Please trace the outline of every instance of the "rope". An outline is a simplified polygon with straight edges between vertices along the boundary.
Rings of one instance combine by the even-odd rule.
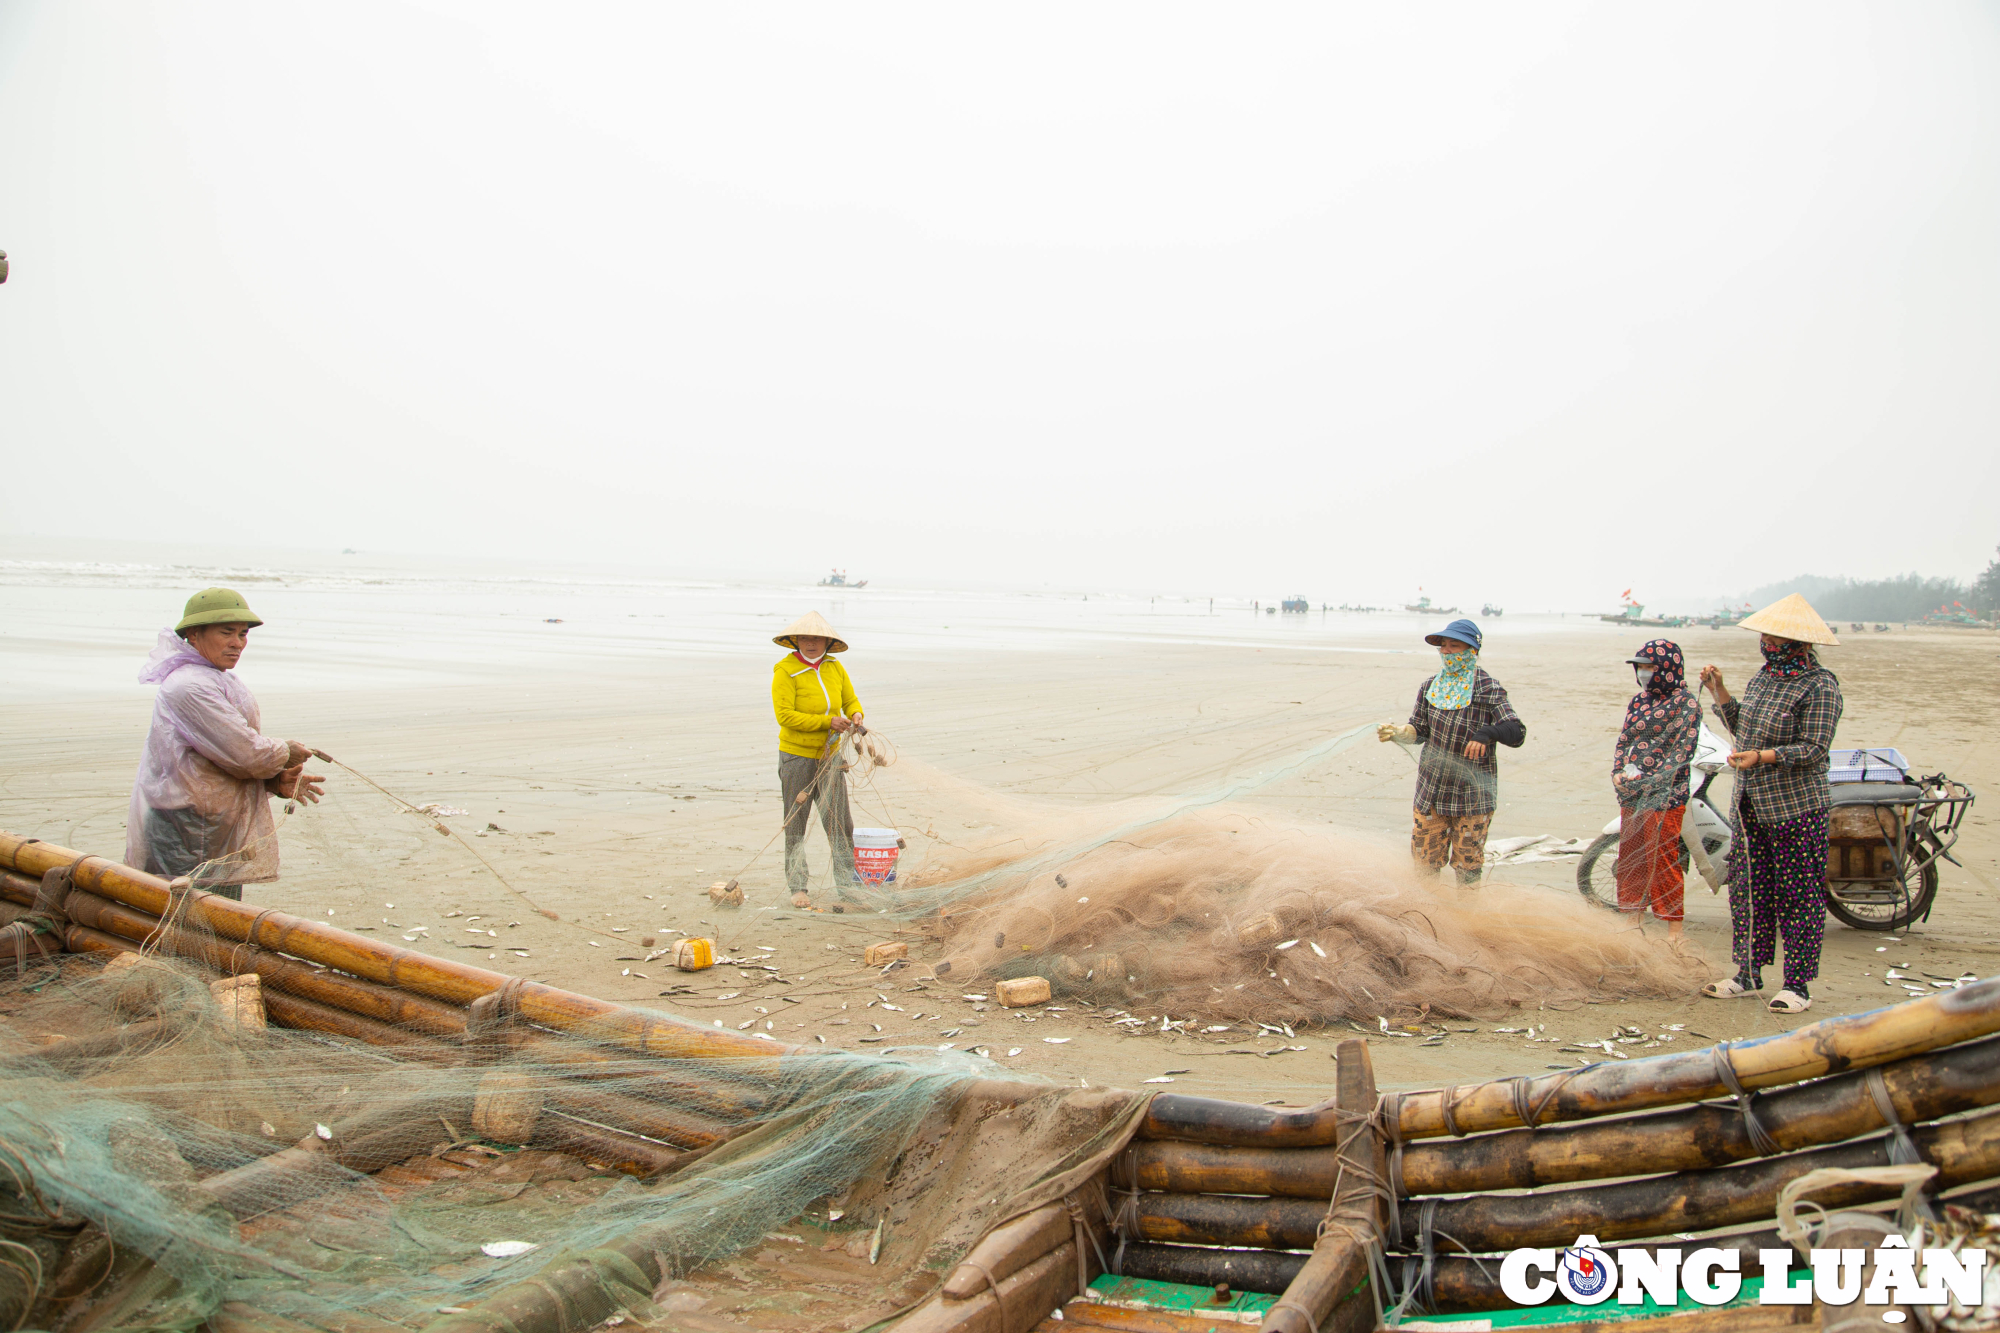
[[[1112,1228],[1118,1236],[1118,1244],[1110,1270],[1115,1276],[1123,1276],[1123,1258],[1127,1244],[1129,1231],[1135,1228],[1137,1223],[1136,1206],[1140,1191],[1137,1185],[1136,1148],[1128,1146],[1125,1152],[1126,1175],[1132,1182],[1130,1189],[1119,1191],[1124,1197],[1111,1221]]]
[[[1085,1245],[1086,1226],[1081,1205],[1073,1193],[1064,1197],[1063,1202],[1073,1224],[1074,1232],[1074,1245],[1077,1268],[1078,1292],[1079,1297],[1088,1296],[1089,1286],[1088,1260]]]
[[[1728,1055],[1730,1042],[1722,1041],[1712,1048],[1712,1056],[1719,1078],[1736,1099],[1738,1109],[1755,1152],[1761,1156],[1771,1156],[1781,1151],[1780,1146],[1764,1126],[1755,1109],[1755,1094],[1744,1089]]]
[[[255,951],[262,947],[256,944],[257,933],[265,918],[280,910],[274,907],[261,910],[252,920],[246,931],[245,938],[232,947],[228,956],[230,969],[233,973],[238,965],[238,957],[243,949],[248,948]]]
[[[559,914],[541,906],[527,893],[514,885],[474,846],[459,832],[424,810],[421,806],[398,795],[358,770],[320,750],[315,749],[310,753],[320,760],[344,770],[398,805],[403,812],[423,817],[439,832],[453,839],[476,859],[503,887],[526,903],[536,913],[552,921],[563,921]],[[574,928],[588,932],[589,928],[578,922],[566,922]]]
[[[1379,1130],[1390,1143],[1387,1199],[1389,1218],[1389,1233],[1399,1241],[1402,1233],[1400,1202],[1405,1192],[1402,1170],[1403,1166],[1404,1142],[1399,1127],[1404,1094],[1393,1093],[1385,1096],[1378,1102]]]
[[[1881,1067],[1870,1067],[1864,1074],[1863,1082],[1890,1133],[1888,1141],[1888,1158],[1891,1165],[1921,1165],[1925,1161],[1916,1146],[1907,1125],[1895,1111]]]
[[[999,1314],[1001,1327],[1008,1327],[1005,1312],[1004,1300],[997,1282],[990,1270],[986,1265],[968,1257],[960,1260],[960,1265],[974,1268],[985,1279],[988,1288],[993,1294]]]
[[[1428,1311],[1434,1306],[1435,1217],[1440,1200],[1434,1197],[1424,1200],[1419,1219],[1419,1237],[1422,1265],[1417,1285],[1412,1290],[1410,1295],[1421,1310]]]
[[[74,865],[51,868],[44,874],[32,908],[0,930],[0,942],[12,941],[17,967],[17,978],[25,980],[29,944],[32,943],[39,957],[45,959],[60,951],[65,941],[65,928],[69,923],[65,904],[73,887]],[[52,949],[46,939],[55,939],[58,948]]]
[[[1524,1126],[1532,1130],[1537,1128],[1540,1115],[1544,1113],[1577,1071],[1567,1071],[1551,1081],[1548,1089],[1537,1102],[1529,1096],[1535,1076],[1523,1075],[1510,1080],[1514,1108],[1516,1115]]]
[[[1448,1133],[1454,1137],[1463,1137],[1468,1133],[1457,1125],[1455,1113],[1455,1097],[1458,1085],[1451,1085],[1442,1090],[1440,1106],[1443,1123]]]

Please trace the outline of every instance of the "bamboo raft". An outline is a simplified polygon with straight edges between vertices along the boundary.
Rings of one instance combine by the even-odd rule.
[[[1871,1013],[1834,1017],[1773,1037],[1439,1090],[1378,1095],[1365,1040],[1340,1042],[1332,1097],[1298,1110],[1171,1094],[1155,1095],[1094,1182],[992,1228],[897,1326],[906,1333],[1007,1333],[1086,1328],[1165,1333],[1256,1321],[1277,1333],[1364,1333],[1401,1302],[1407,1315],[1506,1310],[1493,1259],[1518,1246],[1566,1247],[1582,1233],[1648,1247],[1691,1232],[1736,1231],[1699,1242],[1745,1253],[1781,1245],[1768,1230],[1782,1186],[1813,1169],[1921,1162],[1937,1168],[1929,1191],[1984,1212],[2000,1205],[2000,983],[1989,979]],[[0,925],[49,908],[42,876],[66,869],[69,889],[53,919],[63,951],[108,956],[155,950],[225,977],[257,973],[271,1022],[388,1049],[403,1059],[457,1066],[482,1043],[546,1065],[556,1076],[524,1141],[650,1180],[673,1174],[759,1122],[785,1058],[812,1053],[392,946],[325,924],[194,891],[42,841],[0,832]],[[470,1122],[477,1108],[418,1095],[324,1129],[325,1144],[304,1143],[199,1182],[224,1208],[254,1198],[276,1178],[309,1195],[330,1161],[349,1171],[391,1172],[435,1138],[433,1115]],[[569,1333],[616,1313],[587,1273],[557,1266],[427,1325],[437,1333]],[[1675,1330],[1819,1325],[1817,1307],[1750,1307],[1621,1323]],[[1159,1309],[1099,1299],[1107,1275],[1216,1290],[1217,1312]],[[146,1039],[167,1017],[66,1043],[55,1058],[80,1060]],[[613,1248],[650,1283],[665,1277],[657,1239],[639,1230]],[[210,1321],[220,1333],[300,1333],[302,1325],[238,1308]],[[1829,1209],[1893,1198],[1896,1187],[1849,1183],[1816,1196]],[[993,1080],[979,1093],[1002,1103],[1043,1089]],[[672,1109],[640,1093],[660,1078],[681,1080]],[[1277,1297],[1249,1316],[1228,1298],[1244,1291]],[[688,1078],[686,1061],[713,1062],[715,1077]],[[111,1327],[85,1318],[64,1328]]]

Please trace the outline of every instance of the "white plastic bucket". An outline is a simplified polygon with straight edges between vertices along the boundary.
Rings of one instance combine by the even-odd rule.
[[[855,828],[853,832],[854,857],[856,870],[864,882],[874,886],[893,881],[899,852],[899,834],[894,828]]]

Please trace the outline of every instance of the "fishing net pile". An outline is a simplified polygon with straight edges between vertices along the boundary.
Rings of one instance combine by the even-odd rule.
[[[975,789],[907,759],[875,778],[889,805],[951,812],[913,832],[907,872],[885,889],[852,891],[853,908],[896,916],[931,937],[937,974],[961,983],[1035,975],[1048,979],[1055,992],[1102,1004],[1137,1004],[1188,1017],[1291,1024],[1495,1015],[1516,1007],[1691,995],[1711,974],[1700,956],[1565,892],[1491,880],[1468,892],[1413,873],[1406,851],[1232,804],[1251,784],[1229,784],[1201,798],[1068,808]]]
[[[400,1328],[469,1333],[586,1327],[610,1316],[687,1329],[867,1327],[927,1295],[967,1246],[1020,1199],[1118,1135],[1144,1102],[1130,1094],[983,1080],[988,1065],[958,1053],[798,1053],[768,1042],[769,1054],[661,1056],[653,1050],[746,1039],[705,1034],[664,1015],[621,1009],[616,1023],[536,1024],[501,990],[465,1006],[451,1006],[243,942],[238,929],[205,929],[199,905],[173,914],[145,954],[122,950],[102,927],[136,928],[140,914],[78,890],[69,894],[61,934],[73,951],[7,967],[0,989],[0,1327],[62,1330],[215,1328],[222,1333],[375,1333]],[[343,992],[402,1007],[400,1029],[323,1001]],[[21,920],[30,880],[8,873],[2,921]]]

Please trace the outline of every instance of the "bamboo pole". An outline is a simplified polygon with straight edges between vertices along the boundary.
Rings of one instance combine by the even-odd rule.
[[[267,910],[200,890],[187,890],[185,908],[188,927],[208,929],[227,940],[244,941],[446,1003],[460,1006],[518,980],[497,972],[388,945],[318,922]],[[672,1058],[739,1059],[775,1074],[778,1056],[800,1053],[800,1048],[726,1031],[703,1028],[667,1015],[651,1014],[535,982],[523,982],[518,990],[518,1011],[527,1021],[626,1048]],[[169,882],[108,860],[0,831],[0,863],[35,879],[50,869],[73,865],[76,886],[160,918],[173,906]]]
[[[1073,1239],[1073,1227],[1065,1207],[1054,1202],[1017,1217],[988,1233],[964,1256],[939,1289],[947,1300],[960,1301],[972,1298]]]
[[[272,1020],[285,1027],[344,1037],[392,1050],[399,1056],[447,1066],[463,1065],[465,1057],[462,1050],[356,1014],[298,996],[272,991],[264,994],[267,1013]]]
[[[1205,1312],[1199,1309],[1187,1310],[1125,1308],[1098,1301],[1077,1301],[1065,1306],[1059,1318],[1052,1317],[1037,1328],[1036,1333],[1249,1333],[1254,1326],[1234,1322],[1239,1316],[1232,1314],[1218,1318],[1218,1312]]]
[[[1449,1093],[1452,1123],[1461,1134],[1523,1126],[1518,1107],[1525,1104],[1539,1125],[1649,1109],[1731,1094],[1718,1072],[1714,1047],[1592,1065],[1577,1070],[1493,1081],[1464,1088],[1393,1094],[1388,1112],[1394,1115],[1401,1140],[1428,1138],[1452,1133],[1444,1112]],[[1783,1033],[1731,1044],[1727,1055],[1743,1088],[1753,1090],[1798,1082],[1835,1072],[1868,1068],[2000,1031],[2000,977],[1874,1011],[1833,1017]]]
[[[468,1086],[401,1097],[368,1108],[333,1124],[327,1139],[309,1134],[294,1146],[199,1181],[199,1186],[240,1218],[285,1208],[353,1182],[356,1174],[370,1174],[451,1140],[446,1124],[468,1124],[473,1098]]]
[[[671,1172],[696,1154],[653,1142],[618,1128],[585,1122],[553,1109],[545,1111],[537,1124],[534,1140],[537,1145],[584,1158],[587,1164],[610,1169],[626,1175],[644,1179]]]
[[[1370,1249],[1382,1247],[1383,1201],[1378,1197],[1385,1175],[1383,1146],[1373,1118],[1379,1100],[1366,1041],[1346,1040],[1338,1046],[1335,1101],[1340,1123],[1339,1147],[1344,1167],[1328,1212],[1313,1222],[1313,1234],[1303,1242],[1314,1250],[1276,1304],[1265,1315],[1262,1326],[1269,1333],[1360,1333],[1375,1326],[1379,1294],[1371,1291]],[[1300,1206],[1296,1200],[1267,1200],[1278,1205]]]
[[[1075,1292],[1078,1259],[1074,1240],[1068,1240],[997,1283],[997,1287],[961,1301],[935,1300],[925,1303],[896,1323],[894,1333],[1031,1333],[1053,1311],[1060,1308]]]
[[[11,870],[0,870],[0,900],[24,907],[33,907],[40,882]]]
[[[1282,1293],[1297,1276],[1308,1258],[1303,1254],[1257,1249],[1233,1249],[1142,1243],[1128,1243],[1123,1252],[1121,1276],[1199,1286],[1228,1285],[1232,1290],[1276,1294]]]
[[[665,1104],[645,1096],[600,1090],[561,1079],[552,1079],[543,1088],[550,1107],[568,1115],[636,1133],[660,1141],[672,1151],[679,1152],[710,1147],[729,1138],[736,1127],[686,1111],[671,1102]]]
[[[1156,1096],[1135,1137],[1144,1140],[1180,1140],[1206,1144],[1272,1148],[1299,1148],[1334,1145],[1339,1112],[1334,1098],[1306,1108],[1281,1110],[1225,1100],[1166,1093]]]
[[[1293,1198],[1325,1200],[1330,1197],[1339,1171],[1339,1151],[1336,1147],[1288,1148],[1236,1147],[1168,1140],[1148,1140],[1136,1142],[1111,1165],[1111,1183],[1119,1188],[1187,1194],[1269,1195]]]
[[[383,1023],[404,1027],[421,1034],[451,1038],[461,1037],[467,1028],[465,1010],[298,961],[252,944],[227,942],[207,933],[160,925],[159,918],[84,891],[72,891],[64,908],[73,921],[142,945],[150,945],[212,967],[224,975],[259,974],[266,988],[275,988]]]
[[[772,1093],[769,1085],[735,1079],[733,1062],[677,1067],[658,1058],[608,1050],[530,1030],[507,1031],[504,1039],[518,1057],[579,1081],[616,1088],[628,1081],[643,1089],[645,1095],[664,1098],[725,1123],[734,1123],[764,1114],[770,1108]]]
[[[1742,1117],[1733,1107],[1702,1106],[1532,1130],[1506,1130],[1459,1139],[1421,1140],[1403,1147],[1396,1171],[1406,1196],[1533,1188],[1557,1183],[1718,1167],[1758,1156]],[[1334,1148],[1239,1148],[1156,1140],[1137,1143],[1113,1163],[1113,1182],[1121,1187],[1184,1193],[1273,1195],[1300,1198],[1326,1198],[1334,1187],[1338,1158]],[[1879,1073],[1901,1122],[1913,1124],[2000,1103],[2000,1036],[1883,1065]],[[1758,1118],[1783,1151],[1839,1142],[1887,1128],[1861,1070],[1762,1094],[1755,1105]]]
[[[1310,1249],[1315,1245],[1321,1223],[1328,1215],[1328,1204],[1314,1200],[1198,1194],[1147,1193],[1138,1195],[1127,1208],[1131,1234],[1145,1241],[1169,1244],[1211,1246],[1243,1246],[1264,1249]]]

